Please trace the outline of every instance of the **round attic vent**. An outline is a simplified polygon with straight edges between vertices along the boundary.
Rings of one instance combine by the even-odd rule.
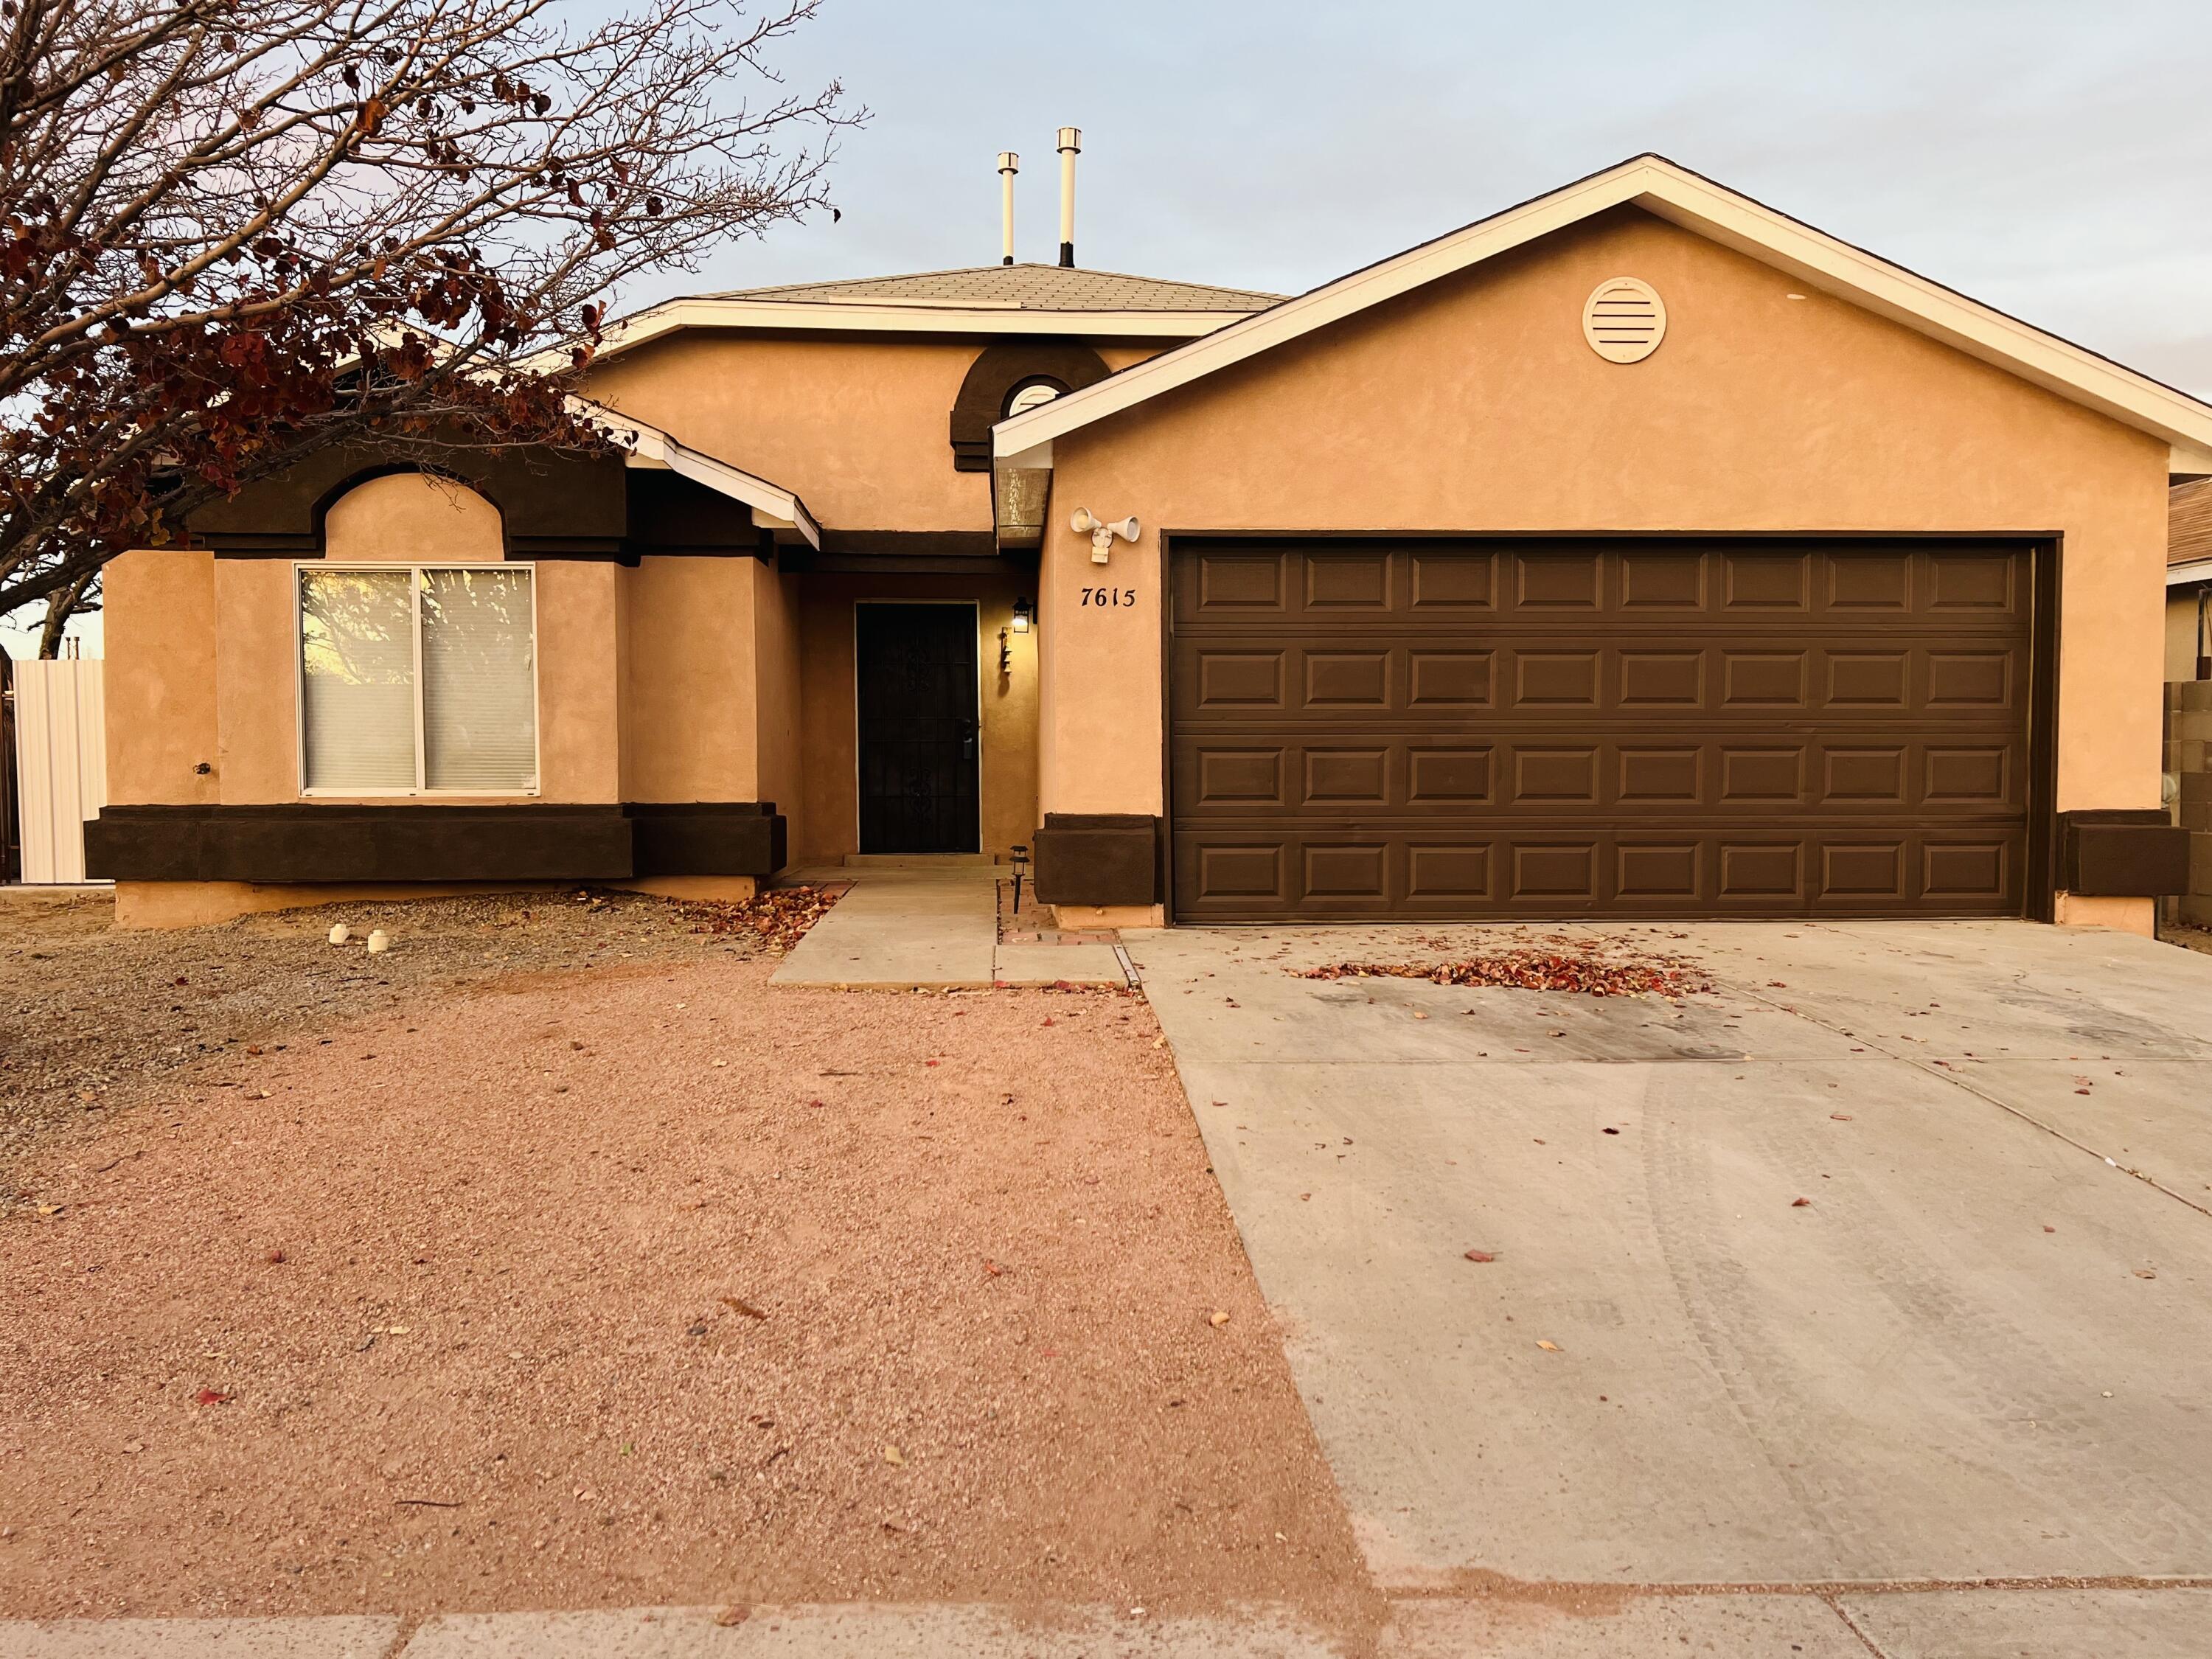
[[[1596,354],[1613,363],[1627,364],[1642,361],[1655,352],[1665,335],[1667,319],[1663,303],[1651,285],[1633,277],[1615,277],[1601,283],[1591,294],[1583,309],[1583,325],[1586,339]]]

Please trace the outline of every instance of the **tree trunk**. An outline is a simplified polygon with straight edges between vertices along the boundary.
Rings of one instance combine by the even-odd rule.
[[[49,595],[46,618],[41,633],[38,655],[42,661],[58,659],[67,623],[82,600],[94,576],[90,573]]]

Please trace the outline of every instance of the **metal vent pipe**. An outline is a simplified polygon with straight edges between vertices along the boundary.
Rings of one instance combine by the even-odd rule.
[[[1060,216],[1059,265],[1072,268],[1075,264],[1073,246],[1074,222],[1075,160],[1081,149],[1081,131],[1075,127],[1060,127],[1057,134],[1057,146],[1060,160]]]

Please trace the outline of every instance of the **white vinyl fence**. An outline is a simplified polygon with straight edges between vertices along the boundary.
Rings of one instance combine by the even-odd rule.
[[[22,879],[26,884],[73,884],[85,881],[83,823],[97,815],[106,800],[102,661],[97,659],[19,661],[11,665]]]

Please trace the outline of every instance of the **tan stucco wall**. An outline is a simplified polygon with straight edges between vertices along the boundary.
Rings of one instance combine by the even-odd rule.
[[[2193,588],[2169,589],[2165,614],[2165,678],[2170,681],[2193,680],[2197,678],[2200,625],[2198,592]]]
[[[623,575],[628,589],[627,699],[623,711],[623,798],[653,803],[753,799],[757,762],[754,652],[754,560],[653,556]]]
[[[1161,812],[1160,530],[1739,530],[2057,532],[2064,536],[2058,807],[2155,806],[2159,777],[2167,453],[2160,443],[1654,218],[1626,208],[1059,440],[1042,593],[1048,649],[1040,789],[1044,811]],[[1598,282],[1623,274],[1652,282],[1669,310],[1665,343],[1644,363],[1617,367],[1597,357],[1580,333],[1581,307]],[[1064,520],[1077,503],[1108,518],[1139,514],[1146,534],[1102,572]],[[1133,606],[1083,610],[1079,590],[1103,580],[1137,590]]]
[[[754,794],[740,798],[774,803],[787,818],[787,847],[799,846],[805,830],[805,780],[809,761],[804,743],[801,632],[802,577],[754,563],[754,646],[758,760]]]
[[[131,708],[169,698],[181,712],[141,732],[111,717],[112,798],[119,802],[197,799],[266,805],[299,799],[296,591],[291,559],[212,558],[209,554],[165,550],[127,555],[109,598],[110,656],[119,665],[109,695]],[[563,802],[618,800],[618,567],[600,562],[544,561],[536,567],[541,797]],[[328,556],[337,561],[496,562],[501,556],[500,518],[489,502],[464,489],[412,474],[370,479],[332,505],[326,519]],[[161,793],[204,758],[215,769],[190,794]]]
[[[671,432],[681,441],[799,494],[819,522],[844,531],[988,530],[993,527],[988,474],[954,471],[947,423],[963,379],[993,337],[963,340],[929,337],[768,337],[691,331],[644,346],[593,368],[585,387],[590,396]],[[1154,345],[1093,342],[1103,360],[1114,370],[1155,354]]]
[[[588,395],[672,433],[684,441],[800,495],[818,521],[846,529],[897,530],[989,529],[992,524],[988,475],[953,471],[947,424],[954,398],[981,344],[933,339],[835,339],[713,335],[694,331],[652,343],[594,369],[586,387]]]
[[[833,862],[858,848],[854,606],[863,599],[973,599],[977,601],[981,678],[980,816],[981,851],[1003,857],[1014,843],[1027,843],[1038,821],[1036,769],[1036,633],[1011,637],[1011,672],[999,672],[999,630],[1011,625],[1013,600],[1033,593],[1029,571],[1011,563],[985,577],[815,575],[806,579],[801,610],[800,656],[805,763],[804,817],[793,823],[793,862]]]
[[[109,799],[120,802],[172,805],[211,803],[218,799],[218,734],[215,562],[208,551],[163,549],[128,551],[109,563],[102,573],[106,710],[104,738]]]
[[[408,559],[447,559],[478,562],[501,560],[503,545],[501,519],[496,506],[471,488],[417,472],[401,472],[368,479],[349,489],[329,507],[325,518],[325,557],[338,562]]]

